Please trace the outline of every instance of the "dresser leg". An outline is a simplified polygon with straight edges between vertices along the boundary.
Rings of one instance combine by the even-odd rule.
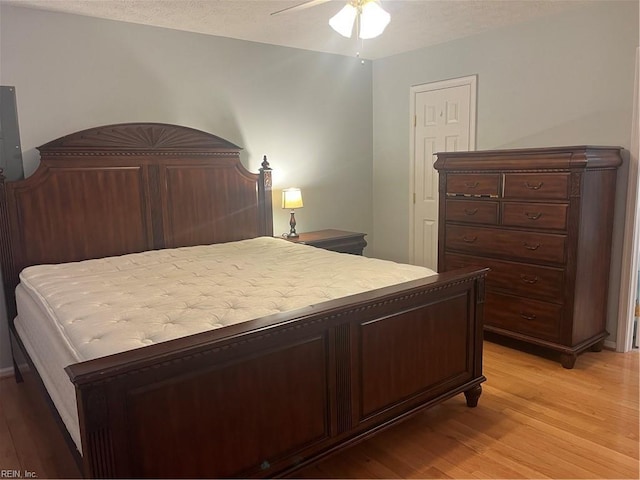
[[[574,366],[577,358],[577,354],[573,353],[563,353],[562,352],[560,361],[562,365],[565,369],[572,369]]]
[[[464,391],[464,393],[466,400],[467,406],[471,408],[476,407],[478,403],[479,398],[482,392],[482,388],[481,385],[477,385],[468,390]]]
[[[601,352],[603,348],[604,344],[604,339],[602,339],[590,347],[590,350],[594,352]]]

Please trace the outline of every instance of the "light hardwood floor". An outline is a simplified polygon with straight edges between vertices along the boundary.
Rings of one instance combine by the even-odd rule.
[[[467,408],[461,394],[341,453],[297,473],[298,477],[321,478],[639,478],[639,352],[623,354],[608,351],[585,353],[579,357],[573,370],[564,370],[554,357],[539,353],[535,355],[485,341],[484,371],[487,378],[478,407],[474,409]],[[34,472],[40,478],[67,478],[79,475],[57,429],[47,414],[31,403],[24,389],[10,378],[0,380],[0,469]]]

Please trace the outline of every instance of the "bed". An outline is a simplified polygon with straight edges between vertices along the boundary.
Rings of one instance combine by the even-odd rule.
[[[27,180],[9,182],[0,174],[0,254],[13,354],[25,357],[86,478],[295,476],[295,471],[453,396],[464,394],[468,407],[477,406],[482,384],[482,330],[485,270],[470,268],[434,275],[424,269],[322,250],[273,238],[271,169],[265,157],[259,173],[249,173],[240,162],[240,147],[213,135],[186,127],[153,123],[131,123],[99,127],[71,134],[40,146],[41,164]],[[151,327],[125,326],[135,316]],[[16,380],[22,379],[22,367],[14,360]]]

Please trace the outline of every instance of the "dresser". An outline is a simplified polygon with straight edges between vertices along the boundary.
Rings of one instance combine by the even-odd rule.
[[[579,146],[512,150],[438,153],[435,167],[439,172],[439,242],[438,267],[440,272],[471,265],[491,268],[486,284],[485,331],[521,340],[560,352],[561,363],[566,368],[573,368],[578,354],[588,349],[600,350],[607,335],[606,326],[608,286],[617,168],[622,163],[619,147]]]
[[[309,245],[327,250],[358,255],[362,255],[367,243],[364,237],[367,235],[363,233],[331,229],[327,229],[312,232],[300,233],[298,237],[290,238],[284,237],[289,241]]]

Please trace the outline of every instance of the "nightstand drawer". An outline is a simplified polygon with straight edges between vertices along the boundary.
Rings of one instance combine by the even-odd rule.
[[[446,186],[446,195],[488,196],[497,197],[499,193],[500,175],[496,174],[481,174],[477,175],[465,174],[452,174],[447,177]]]
[[[498,216],[499,206],[498,202],[491,201],[455,200],[446,200],[446,217],[447,221],[471,223],[479,223],[492,225],[496,225],[498,221]]]
[[[502,220],[502,225],[532,228],[566,230],[567,224],[567,204],[552,204],[507,202],[503,203]]]
[[[504,198],[517,198],[538,200],[539,199],[567,199],[569,191],[569,174],[550,174],[530,173],[524,174],[506,173],[504,180]]]
[[[490,268],[487,278],[487,288],[509,291],[516,295],[528,296],[561,304],[563,300],[564,284],[564,273],[562,269],[512,262],[463,255],[447,254],[445,258],[445,270],[450,270],[469,266],[486,267]]]
[[[498,294],[494,292],[487,292],[485,304],[485,325],[530,335],[539,338],[552,341],[558,341],[562,314],[562,306],[543,302],[527,298]]]
[[[300,242],[311,246],[341,253],[347,253],[357,255],[362,255],[364,247],[368,244],[367,243],[362,236],[358,238],[342,239],[322,242],[318,241],[314,242]]]
[[[566,236],[542,233],[506,230],[495,228],[488,228],[454,225],[447,224],[445,228],[445,249],[472,253],[481,253],[517,259],[535,263],[553,263],[562,264],[565,259],[565,248]]]

